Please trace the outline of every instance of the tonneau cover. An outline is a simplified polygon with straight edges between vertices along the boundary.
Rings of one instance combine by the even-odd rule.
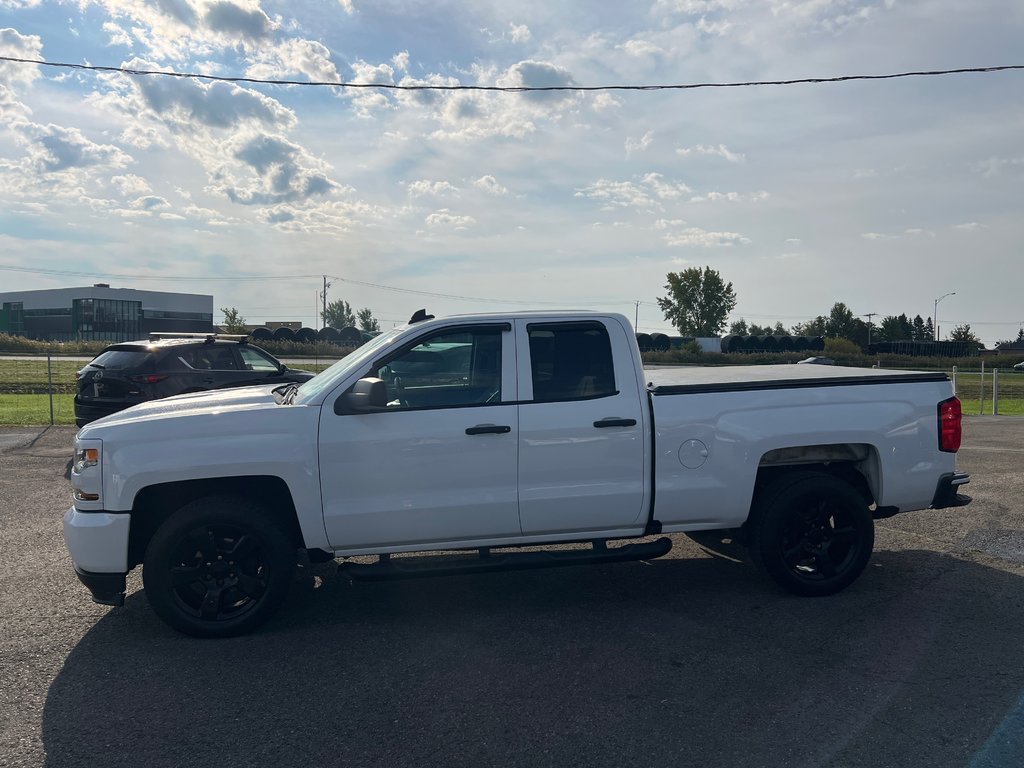
[[[869,369],[811,364],[785,364],[781,365],[658,367],[644,370],[648,390],[655,395],[777,389],[948,381],[945,372],[927,372]]]

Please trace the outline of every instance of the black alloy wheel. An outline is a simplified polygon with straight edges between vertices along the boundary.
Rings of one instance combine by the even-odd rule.
[[[823,472],[799,472],[781,478],[766,489],[755,511],[753,522],[753,555],[776,582],[789,591],[802,595],[816,596],[836,593],[851,584],[865,568],[870,557],[874,540],[873,520],[864,498],[845,481]]]
[[[147,597],[155,612],[172,627],[187,634],[202,637],[227,637],[252,631],[275,611],[286,596],[295,568],[295,548],[288,535],[264,509],[246,500],[233,497],[209,497],[190,503],[174,514],[159,528],[147,548],[143,576]]]

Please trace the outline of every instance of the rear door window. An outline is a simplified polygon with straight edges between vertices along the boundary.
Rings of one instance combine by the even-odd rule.
[[[230,348],[225,345],[207,345],[194,350],[193,360],[189,361],[193,368],[200,370],[238,370],[238,364]]]
[[[603,397],[616,394],[612,352],[607,330],[601,323],[555,323],[551,324],[530,324],[528,328],[534,402],[548,402]]]

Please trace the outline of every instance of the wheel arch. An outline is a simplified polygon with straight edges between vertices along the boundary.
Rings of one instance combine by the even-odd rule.
[[[799,471],[814,471],[826,473],[845,481],[861,494],[867,505],[874,504],[881,497],[882,485],[881,461],[877,448],[869,443],[833,443],[827,444],[796,446],[774,449],[766,452],[759,461],[752,504],[752,513],[756,506],[761,491],[784,474]]]
[[[208,478],[178,481],[151,485],[139,490],[133,502],[129,535],[128,562],[129,569],[141,563],[150,540],[162,523],[183,506],[200,498],[227,495],[236,496],[256,503],[265,508],[284,526],[296,548],[304,548],[305,544],[295,505],[288,485],[282,478],[268,475],[251,475]]]

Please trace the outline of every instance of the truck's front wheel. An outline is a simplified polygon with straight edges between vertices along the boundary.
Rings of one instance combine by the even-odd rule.
[[[868,563],[874,543],[873,519],[863,497],[853,488],[842,480],[824,472],[795,472],[777,480],[765,488],[754,510],[751,528],[753,556],[774,580],[788,591],[801,595],[816,596],[832,594],[840,591],[856,580]]]
[[[166,520],[156,532],[148,545],[144,561],[143,581],[147,597],[155,613],[168,624],[181,632],[198,637],[225,637],[247,633],[263,623],[280,605],[289,590],[295,566],[295,548],[288,535],[266,510],[250,501],[238,497],[220,496],[199,499],[185,506]]]

